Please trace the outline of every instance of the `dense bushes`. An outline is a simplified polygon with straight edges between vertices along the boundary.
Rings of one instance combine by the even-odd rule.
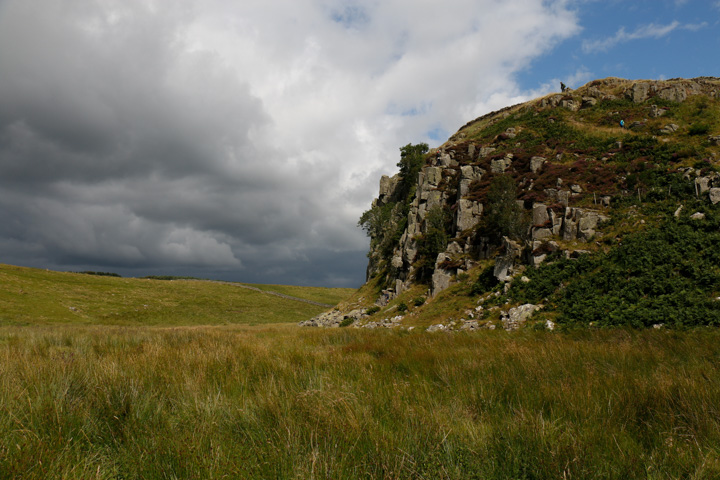
[[[509,295],[518,302],[546,303],[546,310],[558,312],[558,322],[566,324],[594,324],[602,326],[621,325],[640,327],[661,324],[677,327],[687,327],[703,325],[720,325],[720,302],[715,299],[720,291],[720,215],[716,212],[708,212],[705,220],[669,219],[657,228],[629,235],[606,255],[585,255],[576,260],[563,259],[526,272],[531,282],[514,284]]]

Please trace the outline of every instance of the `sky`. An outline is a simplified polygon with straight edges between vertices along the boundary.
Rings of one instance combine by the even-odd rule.
[[[180,275],[255,283],[356,287],[364,283],[369,241],[356,222],[377,194],[380,176],[396,174],[400,147],[409,143],[441,144],[464,124],[485,113],[559,90],[560,80],[574,89],[595,78],[661,79],[720,75],[720,0],[172,0],[0,0],[0,263],[68,271],[105,271],[127,276]]]

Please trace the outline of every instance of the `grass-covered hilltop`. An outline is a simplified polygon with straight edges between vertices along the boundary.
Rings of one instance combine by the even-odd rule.
[[[366,284],[348,303],[305,324],[314,325],[429,327],[433,329],[546,328],[577,326],[689,327],[720,324],[720,108],[720,78],[637,81],[609,78],[488,114],[465,125],[441,147],[429,151],[426,144],[401,147],[398,175],[381,178],[379,196],[358,222],[372,238]]]

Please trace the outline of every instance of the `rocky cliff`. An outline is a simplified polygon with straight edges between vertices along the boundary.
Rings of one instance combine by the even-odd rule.
[[[467,284],[463,294],[470,300],[494,291],[507,297],[508,308],[520,306],[520,286],[508,293],[515,280],[529,281],[526,272],[535,271],[542,265],[587,255],[606,256],[620,247],[625,236],[661,227],[668,218],[701,220],[718,212],[720,197],[720,78],[679,79],[664,81],[636,81],[608,78],[483,116],[465,125],[443,145],[422,155],[416,177],[407,178],[409,170],[401,160],[401,174],[381,177],[379,195],[361,221],[372,238],[366,279],[375,289],[353,305],[354,314],[344,320],[367,317],[366,309],[359,308],[370,299],[381,309],[408,290],[429,300],[456,284]],[[705,297],[718,294],[720,276],[705,290]],[[549,297],[565,294],[556,287],[547,291]],[[510,311],[499,309],[498,321]]]

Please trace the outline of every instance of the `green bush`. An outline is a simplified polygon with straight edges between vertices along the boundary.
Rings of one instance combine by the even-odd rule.
[[[120,277],[122,276],[118,274],[113,272],[107,272],[87,271],[82,271],[77,273],[82,274],[99,276]]]
[[[371,306],[366,310],[366,314],[369,315],[373,315],[381,310],[379,306]]]
[[[492,290],[497,286],[498,282],[496,278],[493,274],[494,268],[493,266],[489,266],[482,271],[475,282],[471,286],[470,291],[471,295],[479,295],[483,294]]]
[[[345,327],[349,326],[354,323],[355,320],[352,318],[344,318],[339,325],[341,327]]]
[[[707,135],[710,130],[710,126],[706,124],[702,123],[697,123],[699,124],[694,124],[689,127],[688,134],[692,136]]]
[[[397,310],[400,312],[404,312],[408,310],[408,307],[406,303],[402,302],[400,302],[397,307]]]
[[[720,325],[720,301],[713,300],[720,288],[720,213],[709,209],[704,220],[677,219],[669,218],[658,227],[628,235],[605,255],[584,255],[576,260],[564,259],[526,271],[530,283],[514,283],[508,295],[516,302],[544,303],[547,311],[559,312],[558,324],[595,324],[599,326],[619,326],[646,327],[658,324],[680,328],[708,325]]]
[[[420,306],[424,304],[426,300],[424,297],[416,297],[413,302],[415,306]]]

